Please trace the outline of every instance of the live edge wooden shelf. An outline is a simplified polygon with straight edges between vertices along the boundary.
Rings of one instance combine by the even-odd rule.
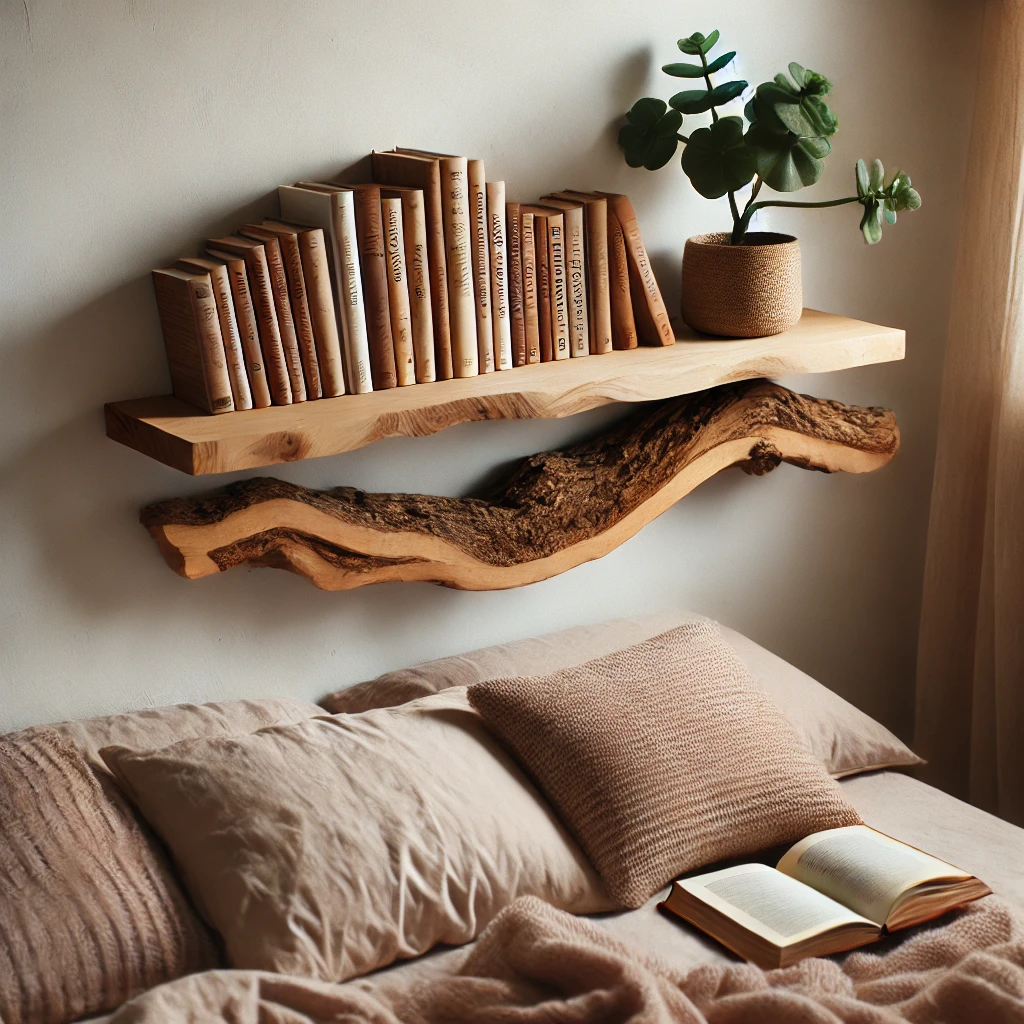
[[[904,358],[905,331],[808,309],[795,329],[764,339],[723,340],[702,338],[683,326],[677,330],[677,345],[667,348],[642,348],[580,359],[531,365],[484,375],[266,409],[209,415],[170,395],[110,403],[105,408],[107,436],[190,476],[224,473],[343,453],[391,436],[425,436],[462,422],[492,419],[561,418],[614,402],[652,401],[688,394],[736,381],[798,373],[820,373]]]

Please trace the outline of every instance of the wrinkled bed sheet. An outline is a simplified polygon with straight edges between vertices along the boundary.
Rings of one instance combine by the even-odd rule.
[[[323,1021],[513,1021],[518,1024],[601,1021],[857,1021],[1024,1021],[1024,831],[902,774],[883,772],[843,780],[842,787],[869,824],[979,875],[999,894],[958,915],[846,957],[806,961],[784,971],[767,973],[742,963],[700,932],[653,910],[661,894],[637,911],[578,920],[531,900],[516,901],[470,948],[440,951],[345,985],[332,985],[253,972],[219,971],[182,979],[141,996],[109,1018],[110,1024],[145,1024],[175,1020],[273,1024],[306,1024]]]

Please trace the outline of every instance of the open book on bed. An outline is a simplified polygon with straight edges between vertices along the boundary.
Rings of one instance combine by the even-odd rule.
[[[805,957],[831,954],[869,943],[890,932],[924,922],[992,892],[983,882],[963,871],[861,824],[814,833],[791,847],[774,868],[761,863],[744,864],[675,881],[667,900],[660,905],[701,929],[744,958],[766,968],[786,966]]]

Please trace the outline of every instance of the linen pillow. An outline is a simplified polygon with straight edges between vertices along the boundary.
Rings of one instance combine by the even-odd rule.
[[[515,753],[574,833],[601,876],[611,897],[627,907],[638,907],[676,875],[721,859],[753,853],[824,829],[859,823],[860,817],[773,702],[761,690],[712,623],[692,622],[632,647],[547,676],[493,680],[472,685],[467,693],[489,728]]]
[[[113,1008],[140,991],[190,972],[220,966],[221,958],[208,931],[194,911],[159,846],[118,791],[97,750],[113,742],[144,749],[164,745],[179,737],[251,732],[263,726],[323,714],[322,709],[303,701],[272,699],[167,707],[46,726],[34,726],[0,737],[0,1019],[7,1024],[59,1024]]]
[[[453,686],[466,686],[492,679],[519,676],[545,675],[636,644],[690,621],[712,621],[692,612],[674,611],[571,628],[543,636],[509,642],[391,672],[329,695],[321,703],[330,713],[354,713],[377,707],[393,706]],[[718,629],[764,690],[779,706],[813,752],[836,778],[882,768],[913,766],[924,762],[888,729],[803,672],[736,631],[716,623]]]
[[[240,737],[188,740],[149,753],[110,748],[101,753],[149,822],[167,844],[200,911],[222,937],[230,965],[342,982],[402,958],[416,957],[438,943],[465,944],[517,895],[533,894],[572,912],[585,913],[614,908],[588,861],[529,780],[483,726],[462,689],[363,714],[317,718]]]

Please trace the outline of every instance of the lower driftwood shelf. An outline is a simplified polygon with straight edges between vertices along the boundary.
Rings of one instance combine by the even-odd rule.
[[[489,419],[558,418],[610,403],[658,400],[691,393],[734,381],[796,373],[819,373],[903,358],[904,331],[807,309],[797,327],[770,338],[729,340],[700,338],[685,328],[677,330],[678,344],[667,348],[646,348],[529,366],[474,377],[258,410],[209,415],[170,395],[112,403],[105,407],[107,436],[191,476],[251,469],[349,451],[389,436],[425,436],[462,422]]]
[[[265,477],[244,481],[208,497],[171,499],[145,508],[141,517],[171,568],[190,579],[210,575],[244,564],[284,568],[306,577],[323,590],[341,590],[383,581],[427,581],[465,590],[505,589],[543,580],[610,552],[712,475],[734,464],[757,476],[785,461],[806,469],[861,473],[886,465],[899,448],[899,433],[893,413],[802,396],[768,381],[746,381],[649,405],[590,441],[528,457],[504,482],[480,497],[458,498],[409,494],[370,494],[346,487],[321,492]]]

